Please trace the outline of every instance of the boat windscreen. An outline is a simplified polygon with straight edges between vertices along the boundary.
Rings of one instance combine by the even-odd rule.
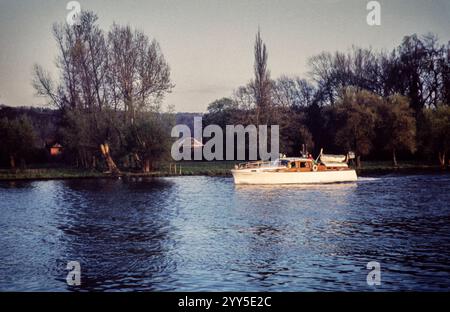
[[[270,166],[274,167],[287,166],[289,162],[289,160],[282,159],[280,160],[281,159],[277,159],[273,161],[270,164]]]

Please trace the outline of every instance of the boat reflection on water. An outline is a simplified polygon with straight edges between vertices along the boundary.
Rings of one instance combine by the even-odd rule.
[[[234,186],[237,191],[252,190],[274,190],[278,191],[294,189],[297,190],[320,190],[325,192],[329,191],[338,190],[346,190],[346,189],[350,190],[356,188],[358,183],[356,182],[344,182],[342,183],[333,183],[315,184],[317,183],[309,184],[290,184],[286,185],[270,184],[254,185],[238,184]]]
[[[249,196],[248,200],[252,200],[263,201],[269,198],[277,198],[281,201],[292,199],[298,203],[297,206],[301,206],[301,202],[304,200],[312,200],[324,197],[341,201],[346,199],[348,195],[353,194],[358,186],[358,182],[348,182],[344,183],[312,184],[300,184],[278,185],[235,185],[236,195],[239,196]],[[320,193],[320,197],[315,196]]]

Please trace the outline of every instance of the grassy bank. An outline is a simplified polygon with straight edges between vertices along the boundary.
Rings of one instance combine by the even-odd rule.
[[[438,164],[420,162],[416,161],[409,161],[399,162],[397,167],[393,165],[392,161],[364,161],[361,168],[357,170],[358,174],[362,175],[367,174],[379,174],[395,172],[404,173],[412,172],[429,171],[440,171],[441,169]]]
[[[18,170],[15,172],[5,169],[0,169],[0,180],[35,180],[58,179],[65,179],[88,178],[93,178],[106,177],[106,175],[99,172],[82,170],[74,168],[41,168],[39,169],[30,169]]]
[[[231,175],[230,170],[234,168],[235,164],[243,162],[241,161],[201,161],[181,161],[183,162],[160,163],[159,166],[161,171],[173,175],[182,175],[195,175],[218,176],[222,176]]]
[[[215,176],[224,176],[231,175],[230,171],[234,166],[236,162],[232,161],[214,162],[203,162],[187,161],[185,162],[163,162],[156,165],[154,171],[149,173],[145,173],[134,171],[126,172],[122,172],[122,177],[152,177],[198,175]],[[65,168],[51,167],[53,168],[43,167],[44,168],[24,169],[19,169],[14,172],[8,169],[0,169],[0,181],[19,180],[40,180],[90,178],[112,178],[110,174],[92,170],[84,170],[76,168]]]
[[[139,172],[123,172],[122,176],[127,177],[141,177],[146,176],[150,177],[198,175],[213,176],[231,176],[230,171],[238,161],[214,161],[210,162],[186,161],[181,162],[163,162],[156,165],[153,172],[146,174]],[[72,168],[40,168],[38,169],[33,169],[17,170],[15,173],[7,169],[0,169],[0,180],[36,180],[59,179],[92,178],[111,178],[109,174],[96,171],[91,171]],[[393,166],[392,162],[386,161],[366,161],[362,163],[362,168],[357,170],[359,175],[381,174],[397,172],[402,173],[426,171],[437,171],[441,169],[436,164],[430,164],[412,161],[408,162],[400,162],[397,167]]]

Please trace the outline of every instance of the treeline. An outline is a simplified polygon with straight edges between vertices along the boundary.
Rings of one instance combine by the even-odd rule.
[[[36,163],[43,163],[50,161],[46,148],[47,144],[53,141],[57,128],[60,113],[51,109],[38,108],[16,107],[8,107],[0,104],[0,166],[10,166],[13,170],[17,167],[25,167],[27,163],[31,162]]]
[[[399,152],[403,157],[433,160],[439,160],[440,166],[445,166],[450,145],[450,43],[442,44],[431,34],[420,37],[416,35],[406,36],[398,47],[389,52],[377,52],[373,50],[354,47],[348,52],[322,53],[309,59],[309,79],[283,76],[272,80],[267,64],[268,54],[266,46],[258,32],[254,48],[255,57],[254,78],[247,85],[239,87],[231,97],[217,100],[210,104],[205,119],[205,124],[218,124],[222,126],[229,124],[279,125],[281,134],[280,152],[290,155],[299,155],[302,145],[306,145],[310,152],[318,153],[321,147],[331,152],[344,153],[350,150],[356,153],[358,166],[362,156],[381,159],[390,156],[396,165]]]
[[[268,52],[258,31],[254,47],[254,78],[247,84],[237,88],[230,97],[217,100],[209,105],[202,125],[214,124],[224,127],[228,125],[280,125],[280,152],[297,157],[303,145],[316,156],[321,148],[331,153],[356,152],[358,166],[362,158],[383,159],[389,156],[396,165],[398,158],[438,161],[441,166],[447,165],[450,146],[450,43],[443,44],[433,35],[405,37],[398,47],[389,52],[353,47],[347,52],[324,52],[309,59],[309,79],[284,76],[272,79],[268,67]],[[34,67],[33,84],[38,95],[47,98],[57,112],[53,115],[44,110],[23,114],[3,108],[0,123],[0,161],[14,167],[30,158],[36,148],[40,149],[51,141],[60,143],[64,150],[64,161],[85,168],[97,169],[117,173],[123,168],[150,171],[154,162],[168,157],[173,140],[170,136],[172,127],[176,122],[176,116],[171,110],[163,111],[161,107],[165,96],[173,87],[170,78],[170,69],[157,42],[131,27],[114,24],[107,30],[101,29],[93,12],[82,12],[79,25],[55,24],[52,31],[58,47],[56,62],[59,74],[54,80],[48,72],[38,65]],[[192,124],[192,116],[179,119],[179,123]]]
[[[63,147],[63,154],[56,156],[49,155],[51,147],[56,144],[61,144],[64,140],[62,133],[63,126],[62,125],[63,117],[60,110],[56,109],[37,107],[11,107],[0,104],[0,144],[0,167],[26,168],[30,166],[44,166],[50,163],[55,166],[64,165],[77,165],[82,168],[82,163]],[[188,113],[178,112],[166,117],[175,120],[175,124],[187,124],[193,133],[193,120],[194,116],[202,116],[202,113]],[[136,170],[143,169],[137,164],[132,164],[125,153],[125,157],[118,157],[117,161],[119,168],[129,169],[134,165]],[[88,164],[86,168],[91,169],[106,169],[105,164],[100,161],[92,168],[92,164]],[[98,160],[101,160],[99,153]],[[168,144],[163,145],[168,147]]]

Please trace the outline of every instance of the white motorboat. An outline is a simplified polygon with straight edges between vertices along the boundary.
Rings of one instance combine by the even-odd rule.
[[[258,161],[245,163],[237,165],[235,169],[231,170],[235,184],[306,184],[325,183],[352,182],[357,180],[356,171],[348,166],[347,162],[350,157],[343,155],[325,155],[321,153],[317,160],[311,158],[301,157],[284,157],[271,162]]]

